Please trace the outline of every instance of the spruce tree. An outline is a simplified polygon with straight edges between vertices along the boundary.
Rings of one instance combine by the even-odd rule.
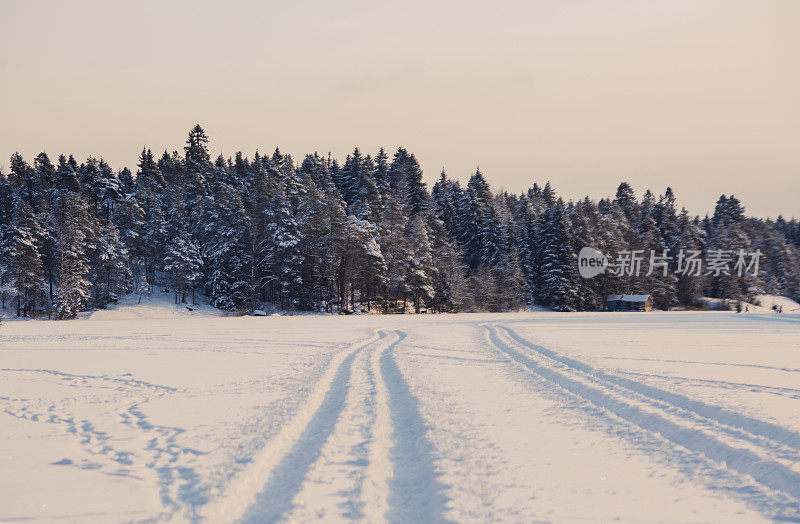
[[[3,264],[0,268],[3,272],[1,280],[6,288],[11,291],[11,297],[16,303],[16,310],[17,316],[34,316],[36,312],[36,306],[44,303],[44,279],[41,256],[37,247],[37,236],[39,236],[39,227],[31,208],[25,200],[18,198],[15,203],[11,224],[7,225],[3,234],[2,255]]]
[[[416,313],[420,313],[421,301],[430,304],[434,297],[434,289],[433,285],[436,279],[436,269],[434,263],[429,227],[423,216],[418,214],[412,218],[407,227],[406,237],[410,252],[408,257],[409,261],[408,274],[406,279],[409,291],[413,299],[414,308]]]
[[[191,291],[194,303],[194,291],[202,275],[200,270],[202,265],[199,247],[189,232],[184,230],[178,233],[167,246],[164,261],[164,270],[170,272],[175,294],[175,303],[185,303],[187,296]]]
[[[87,251],[88,230],[92,227],[88,203],[78,194],[67,192],[61,196],[54,206],[53,221],[58,257],[58,290],[55,307],[55,313],[58,319],[76,318],[78,312],[84,308],[90,297],[90,291],[92,284],[88,278],[91,269]]]
[[[99,233],[97,250],[98,254],[98,262],[95,266],[96,284],[99,289],[98,298],[98,305],[102,307],[111,302],[115,302],[120,295],[131,291],[132,274],[129,259],[129,253],[127,248],[120,238],[119,231],[113,224],[101,226]]]
[[[539,261],[537,265],[539,287],[537,293],[540,302],[557,311],[575,311],[577,299],[576,267],[572,249],[572,242],[570,236],[570,225],[563,202],[559,199],[553,207],[545,212],[540,219],[538,255]]]
[[[273,200],[271,211],[274,215],[270,259],[274,284],[281,307],[296,306],[299,295],[299,289],[302,284],[301,273],[302,260],[298,251],[298,246],[301,240],[301,235],[290,204],[283,191],[279,190]]]

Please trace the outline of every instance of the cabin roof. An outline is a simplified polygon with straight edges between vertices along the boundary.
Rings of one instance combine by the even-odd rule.
[[[644,302],[651,297],[650,295],[644,294],[638,295],[612,295],[607,298],[607,302],[615,301],[632,302]]]

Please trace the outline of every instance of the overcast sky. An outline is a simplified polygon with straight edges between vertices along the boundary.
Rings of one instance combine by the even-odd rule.
[[[366,152],[403,145],[418,156],[430,184],[444,167],[451,176],[466,180],[478,164],[493,186],[517,192],[546,179],[566,198],[611,196],[622,179],[631,182],[639,196],[647,187],[658,193],[671,184],[680,202],[697,214],[710,210],[721,193],[736,193],[754,216],[800,215],[800,0],[619,1],[611,0],[374,2],[361,0],[257,2],[0,1],[0,165],[7,172],[9,155],[19,150],[30,162],[38,152],[101,156],[116,167],[134,166],[143,144],[157,151],[180,149],[191,126],[199,122],[210,136],[212,153],[272,151],[276,144],[299,159],[308,151],[331,152],[342,158],[357,145]]]

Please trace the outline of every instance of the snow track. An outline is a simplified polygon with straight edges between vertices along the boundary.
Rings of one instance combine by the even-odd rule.
[[[712,477],[720,472],[737,474],[745,485],[758,484],[753,488],[761,492],[762,508],[770,517],[785,520],[800,520],[800,476],[799,465],[800,435],[786,428],[727,410],[603,371],[527,341],[509,328],[494,323],[484,325],[489,343],[528,373],[533,374],[648,434],[703,457]],[[752,486],[747,486],[747,498],[759,506],[759,496],[754,496]]]
[[[442,521],[446,499],[434,468],[432,448],[425,435],[427,429],[419,414],[417,404],[394,359],[393,351],[407,335],[399,331],[378,331],[375,336],[338,354],[306,405],[281,433],[265,447],[251,466],[231,484],[225,494],[200,512],[208,521],[257,523],[282,521],[307,522],[320,520],[363,520],[369,522]]]
[[[393,436],[394,444],[392,450],[394,473],[390,486],[391,492],[389,498],[390,508],[386,519],[393,522],[441,522],[446,520],[443,515],[447,499],[444,494],[444,488],[438,480],[438,475],[433,465],[433,448],[425,435],[427,428],[419,413],[418,406],[394,359],[392,352],[394,344],[385,350],[380,358],[381,370],[389,392],[389,403],[394,429]],[[399,331],[400,341],[406,337],[405,333]]]
[[[324,423],[331,422],[330,417],[337,415],[330,411],[336,409],[342,398],[342,389],[346,390],[350,367],[356,353],[386,337],[385,332],[377,332],[368,339],[350,347],[334,356],[327,370],[301,409],[289,423],[271,440],[263,448],[244,471],[239,474],[219,497],[213,500],[200,511],[201,516],[210,522],[233,522],[241,518],[248,518],[252,513],[253,504],[259,504],[257,496],[264,494],[266,488],[272,487],[269,483],[275,474],[285,474],[286,469],[281,469],[286,460],[301,460],[302,444],[314,437],[313,430],[324,431]],[[286,492],[278,499],[285,504]],[[270,489],[265,492],[267,497],[272,496]],[[310,454],[314,450],[306,450]],[[296,483],[297,479],[289,479]],[[295,449],[299,444],[301,449]],[[283,510],[289,509],[284,505]],[[311,432],[307,431],[310,426]]]

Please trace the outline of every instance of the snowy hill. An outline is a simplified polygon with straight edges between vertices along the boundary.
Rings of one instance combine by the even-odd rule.
[[[750,312],[763,313],[761,312],[772,313],[773,311],[773,306],[777,306],[782,309],[783,313],[800,313],[800,304],[793,300],[784,296],[768,295],[757,295],[755,301],[759,305],[751,304],[750,307]]]
[[[766,313],[775,314],[774,306],[781,308],[784,314],[800,314],[800,304],[793,300],[787,297],[775,295],[761,294],[755,296],[753,302],[742,302],[743,310],[745,307],[748,313]],[[719,310],[733,307],[734,303],[721,299],[705,297],[702,301],[709,310]]]
[[[109,305],[108,309],[88,312],[82,316],[89,320],[120,320],[143,319],[162,319],[186,317],[222,316],[222,311],[210,305],[205,297],[197,296],[196,300],[197,304],[175,304],[174,294],[157,291],[149,295],[130,294],[120,297],[118,303]]]

